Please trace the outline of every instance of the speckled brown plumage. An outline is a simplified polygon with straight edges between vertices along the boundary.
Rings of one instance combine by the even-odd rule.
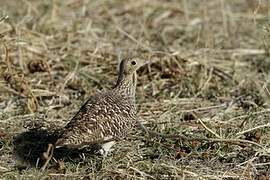
[[[140,59],[134,58],[136,59],[128,59],[121,61],[118,79],[115,87],[111,90],[97,94],[89,99],[80,109],[77,113],[63,129],[60,139],[55,144],[56,147],[62,146],[79,147],[88,144],[102,143],[109,139],[113,139],[116,140],[125,137],[128,132],[135,123],[137,118],[136,114],[135,99],[135,93],[137,80],[136,77],[136,70],[144,64],[146,63]]]

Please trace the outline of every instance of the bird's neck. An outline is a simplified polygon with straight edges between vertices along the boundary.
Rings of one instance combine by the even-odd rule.
[[[137,76],[135,71],[132,75],[129,75],[127,76],[123,74],[119,75],[118,78],[117,82],[114,88],[116,91],[125,97],[127,97],[131,99],[131,100],[135,102],[135,96],[137,81]]]

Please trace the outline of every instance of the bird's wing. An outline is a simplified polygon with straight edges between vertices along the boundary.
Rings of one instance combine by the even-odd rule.
[[[130,110],[131,109],[128,103],[118,102],[113,101],[118,101],[117,97],[111,98],[107,96],[99,96],[97,97],[92,97],[86,102],[72,119],[65,127],[63,131],[62,137],[56,142],[56,146],[79,146],[85,144],[93,144],[105,142],[109,139],[118,137],[125,136],[125,131],[129,125],[126,121],[132,113]]]

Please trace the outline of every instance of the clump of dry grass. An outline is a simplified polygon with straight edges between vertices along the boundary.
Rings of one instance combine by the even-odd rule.
[[[224,178],[265,179],[270,176],[270,159],[269,150],[270,146],[269,95],[269,42],[269,22],[267,18],[270,14],[268,1],[243,0],[239,1],[167,1],[169,2],[144,0],[136,1],[82,1],[78,0],[62,1],[25,1],[7,1],[1,7],[9,17],[0,18],[0,30],[1,56],[0,67],[2,79],[0,81],[0,176],[9,179],[63,178],[74,179],[84,178],[157,179],[220,179]],[[63,156],[64,150],[54,158],[63,159],[64,163],[52,162],[50,167],[44,173],[27,164],[26,160],[36,163],[38,152],[47,147],[43,144],[56,138],[48,132],[63,126],[87,97],[100,90],[112,87],[116,76],[117,60],[126,56],[142,56],[151,60],[151,64],[140,70],[137,97],[139,115],[144,119],[143,123],[149,130],[168,135],[177,134],[184,135],[190,139],[147,136],[142,130],[134,130],[131,136],[124,141],[118,143],[110,156],[104,159],[99,156],[93,156],[88,150]],[[35,131],[38,146],[33,146],[32,141],[26,138]],[[23,158],[20,165],[18,156]],[[39,147],[36,150],[30,147]]]

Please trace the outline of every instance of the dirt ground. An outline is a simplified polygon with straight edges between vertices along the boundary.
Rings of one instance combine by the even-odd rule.
[[[0,13],[0,138],[0,179],[188,179],[252,179],[265,180],[270,179],[270,80],[270,1],[266,0],[141,0],[115,0],[111,1],[99,0],[68,0],[64,1],[50,0],[1,0]],[[151,137],[139,129],[135,129],[129,137],[115,145],[113,151],[105,158],[91,153],[89,149],[70,152],[66,150],[57,153],[44,173],[38,168],[42,162],[39,155],[46,149],[46,145],[53,137],[51,132],[65,125],[88,97],[99,91],[109,89],[114,85],[117,75],[117,65],[120,59],[135,56],[147,59],[152,62],[138,71],[138,84],[136,98],[139,116],[143,118],[143,123],[148,129],[168,135],[180,135],[173,137]]]

